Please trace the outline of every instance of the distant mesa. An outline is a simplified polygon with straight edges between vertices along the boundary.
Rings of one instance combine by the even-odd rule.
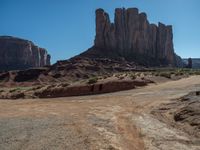
[[[188,58],[190,59],[186,58],[188,59],[184,58],[183,60],[186,65],[186,67],[195,69],[199,69],[200,67],[200,58]]]
[[[0,70],[3,71],[14,70],[18,70],[27,69],[33,67],[42,67],[48,65],[50,65],[50,55],[46,52],[48,51],[35,45],[34,44],[33,42],[26,40],[14,37],[8,36],[0,36]]]
[[[141,65],[148,66],[170,66],[175,67],[182,66],[182,61],[180,57],[176,55],[174,51],[172,26],[166,25],[159,23],[158,26],[154,24],[150,24],[145,13],[139,13],[138,8],[127,8],[129,9],[121,8],[117,8],[115,11],[114,23],[111,23],[109,16],[103,9],[96,9],[96,34],[94,44],[94,46],[87,51],[78,56],[89,57],[89,58],[104,57],[113,58],[115,59],[122,58],[128,61],[133,61]]]

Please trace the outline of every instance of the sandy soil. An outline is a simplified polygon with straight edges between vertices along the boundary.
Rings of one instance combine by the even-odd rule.
[[[172,127],[160,121],[154,116],[150,112],[162,103],[168,103],[171,99],[178,98],[189,93],[191,91],[200,90],[200,76],[192,76],[192,77],[175,81],[152,85],[138,89],[120,92],[99,95],[91,96],[74,97],[50,99],[22,100],[0,100],[0,150],[45,150],[49,149],[58,150],[115,150],[193,150],[200,150],[200,141],[194,137],[192,137],[182,131]]]

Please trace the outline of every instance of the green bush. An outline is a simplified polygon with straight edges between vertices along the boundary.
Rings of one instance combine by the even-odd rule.
[[[169,72],[161,72],[159,75],[162,77],[169,78],[170,80],[171,76],[171,73]]]
[[[94,78],[90,78],[88,81],[88,84],[93,84],[97,82],[98,80],[98,78],[96,77],[92,77]]]
[[[131,74],[130,77],[133,81],[134,80],[138,77],[134,74]]]
[[[176,71],[175,76],[180,76],[185,74],[182,72],[177,72]]]
[[[15,87],[17,88],[13,88],[8,91],[12,93],[13,92],[27,90],[29,90],[33,87]]]

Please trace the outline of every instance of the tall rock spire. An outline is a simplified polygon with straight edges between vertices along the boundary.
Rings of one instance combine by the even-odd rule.
[[[96,35],[94,45],[92,49],[94,57],[99,57],[99,55],[95,56],[95,48],[98,54],[103,53],[105,57],[110,57],[111,55],[125,58],[127,60],[133,61],[150,66],[176,66],[177,63],[173,45],[173,35],[172,26],[167,26],[161,23],[158,24],[158,26],[154,24],[150,24],[145,13],[139,13],[138,8],[131,8],[127,9],[123,8],[116,8],[115,11],[114,23],[111,23],[109,16],[103,9],[96,9]],[[85,52],[84,55],[88,55]]]

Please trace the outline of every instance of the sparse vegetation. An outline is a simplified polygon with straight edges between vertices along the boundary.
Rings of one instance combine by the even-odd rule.
[[[135,74],[136,76],[140,76],[142,74],[140,72],[136,72]]]
[[[200,75],[200,70],[198,69],[190,69],[186,68],[170,69],[165,69],[159,68],[161,69],[154,69],[156,70],[150,73],[155,76],[159,76],[169,78],[173,78],[171,77],[176,76],[191,75]]]
[[[133,81],[134,80],[138,77],[134,74],[131,74],[130,77]]]
[[[154,72],[153,75],[158,76],[159,76],[159,73],[158,72]]]
[[[158,75],[162,77],[169,78],[170,80],[171,76],[171,73],[169,72],[162,72]]]
[[[103,79],[109,78],[106,76],[107,75],[103,76]]]
[[[182,72],[175,72],[175,76],[180,76],[185,74]]]
[[[70,85],[69,83],[62,83],[61,85],[62,87],[66,87]]]
[[[198,70],[199,71],[195,71],[194,74],[196,75],[200,75],[200,71]]]
[[[37,90],[42,88],[42,86],[36,86],[31,89],[32,90]]]
[[[18,91],[27,90],[31,89],[33,87],[18,87],[10,89],[9,93],[10,91],[11,93],[14,92]]]
[[[89,79],[87,83],[89,84],[93,84],[97,82],[98,80],[98,78],[97,77],[93,77]]]
[[[124,76],[120,76],[119,79],[119,80],[123,80],[125,77]]]

